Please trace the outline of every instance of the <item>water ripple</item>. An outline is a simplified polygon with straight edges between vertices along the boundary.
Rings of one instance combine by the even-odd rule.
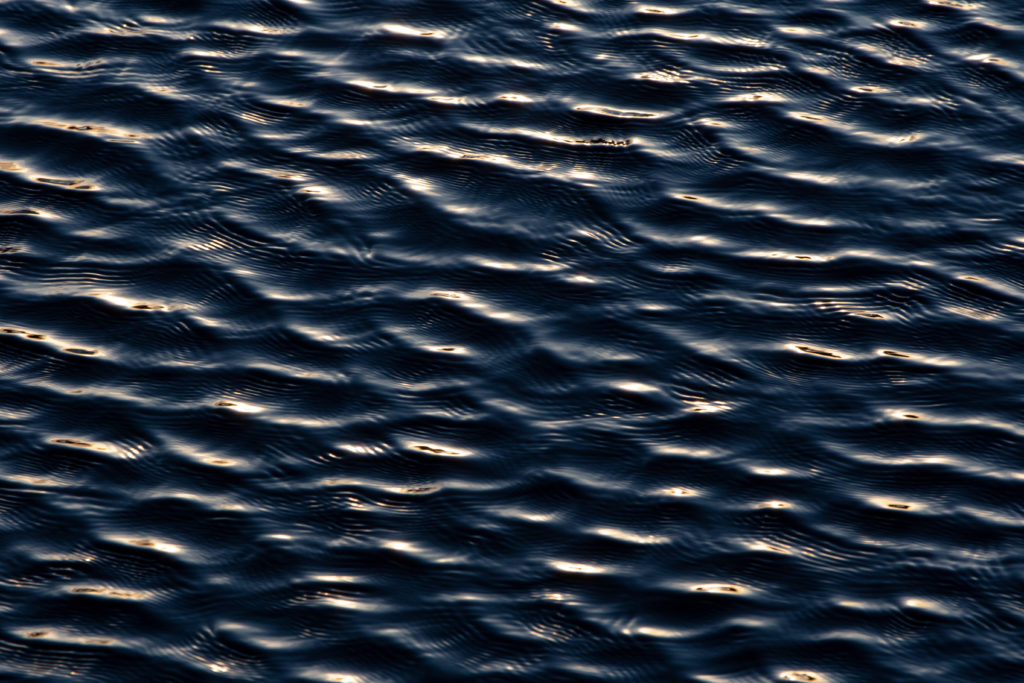
[[[1024,240],[1021,236],[1024,13],[1004,0],[834,4],[722,2],[656,5],[579,0],[487,4],[274,0],[161,2],[13,0],[0,9],[0,424],[0,675],[4,680],[177,681],[690,681],[697,683],[1020,680],[1022,494],[1020,396]]]

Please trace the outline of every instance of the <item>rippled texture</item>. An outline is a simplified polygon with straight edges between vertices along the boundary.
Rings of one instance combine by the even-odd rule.
[[[1024,478],[1021,380],[1024,376],[1024,13],[1018,0],[668,2],[656,7],[624,1],[8,0],[0,5],[0,422],[0,678],[6,681],[279,681],[357,683],[421,681],[1018,682],[1024,680]]]

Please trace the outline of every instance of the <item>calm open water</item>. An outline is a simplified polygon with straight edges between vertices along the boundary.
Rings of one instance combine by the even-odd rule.
[[[720,683],[1024,682],[1024,8],[1019,0],[614,1],[608,0],[5,0],[0,13],[0,681],[135,682],[278,681],[350,683],[572,681]]]

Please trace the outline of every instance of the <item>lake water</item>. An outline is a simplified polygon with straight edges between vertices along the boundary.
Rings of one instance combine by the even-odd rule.
[[[6,0],[0,6],[0,673],[2,681],[395,683],[428,682],[1020,683],[1024,677],[1024,13],[1020,0],[737,1],[471,0]]]

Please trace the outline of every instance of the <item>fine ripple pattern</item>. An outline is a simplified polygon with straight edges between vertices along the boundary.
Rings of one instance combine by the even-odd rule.
[[[1023,678],[1024,398],[1024,9],[1010,0],[623,2],[588,0],[353,2],[346,0],[11,0],[0,4],[0,677],[3,681],[396,683],[409,681],[952,682],[1019,683]]]

